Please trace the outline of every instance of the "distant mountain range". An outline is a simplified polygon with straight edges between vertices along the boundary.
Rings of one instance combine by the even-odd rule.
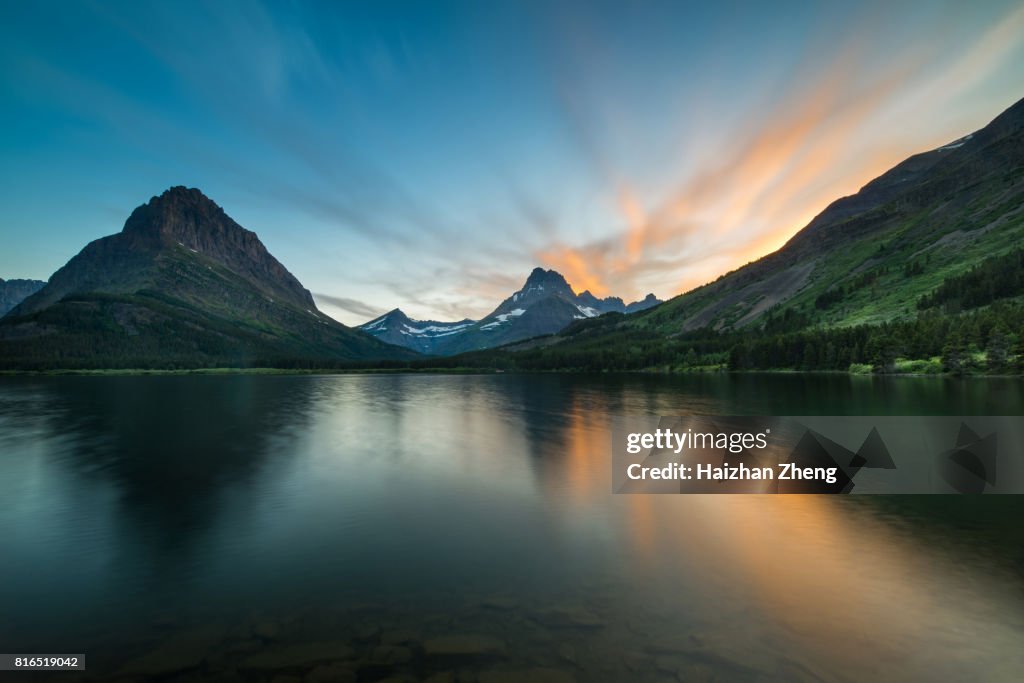
[[[0,277],[0,318],[26,298],[45,286],[46,282],[37,280],[16,279],[8,280],[4,280]]]
[[[0,363],[10,367],[186,367],[221,365],[327,364],[342,361],[374,361],[408,359],[417,355],[349,328],[319,312],[308,290],[265,248],[256,234],[241,227],[199,190],[175,186],[132,212],[120,233],[93,241],[52,276],[46,285],[19,303],[0,322]]]
[[[650,293],[645,299],[627,305],[618,297],[597,298],[588,291],[576,295],[564,277],[556,271],[535,268],[521,288],[503,301],[494,311],[478,321],[467,319],[456,322],[423,321],[411,319],[398,308],[357,328],[381,340],[431,355],[451,355],[467,351],[490,348],[560,331],[575,321],[595,317],[608,312],[632,313],[648,309],[662,302]]]
[[[942,285],[949,289],[974,268],[1006,268],[993,260],[1024,246],[1024,103],[1022,99],[980,130],[938,148],[912,156],[864,186],[858,193],[833,202],[777,251],[650,310],[625,318],[581,322],[544,341],[541,352],[534,343],[520,362],[527,368],[544,356],[543,367],[559,366],[564,358],[588,367],[609,356],[609,349],[628,343],[634,348],[648,347],[649,358],[637,353],[625,366],[636,367],[666,362],[686,347],[678,338],[698,331],[743,333],[743,340],[757,341],[758,334],[830,329],[917,319],[920,310],[928,307],[928,297]],[[947,300],[941,313],[955,315],[968,301]],[[1024,273],[1010,274],[1007,283],[1023,281]],[[707,342],[705,351],[712,352],[718,342]]]

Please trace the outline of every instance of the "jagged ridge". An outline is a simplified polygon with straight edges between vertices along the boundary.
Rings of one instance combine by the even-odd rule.
[[[450,355],[471,350],[484,349],[560,331],[575,321],[598,316],[608,312],[631,313],[662,303],[651,293],[642,301],[625,305],[619,297],[597,298],[587,291],[577,295],[559,272],[538,267],[532,271],[521,288],[503,301],[489,314],[477,322],[467,319],[454,323],[411,320],[398,308],[358,328],[385,341],[432,355]]]

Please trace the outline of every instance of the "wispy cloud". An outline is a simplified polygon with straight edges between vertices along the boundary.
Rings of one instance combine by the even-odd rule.
[[[919,125],[963,97],[1021,55],[1019,37],[1024,31],[1024,7],[1008,13],[950,60],[949,45],[942,42],[912,44],[887,59],[883,68],[872,71],[858,34],[832,56],[818,55],[817,74],[799,73],[727,132],[725,144],[716,146],[708,156],[685,165],[688,172],[667,195],[644,203],[643,180],[630,180],[628,170],[614,168],[599,150],[597,126],[581,111],[600,110],[600,106],[587,107],[570,99],[569,116],[581,129],[580,144],[602,178],[607,179],[619,217],[610,235],[579,244],[556,238],[532,252],[542,264],[562,271],[573,283],[596,292],[639,296],[645,283],[659,282],[670,289],[661,293],[670,296],[707,282],[720,273],[777,249],[831,201],[852,192],[910,154],[921,152],[968,131],[937,125]],[[881,17],[870,17],[861,28],[869,32],[881,29]],[[691,96],[695,102],[702,98],[698,91]],[[895,123],[899,131],[886,130]]]
[[[314,293],[313,295],[318,305],[326,305],[339,309],[344,312],[352,314],[366,320],[369,320],[380,316],[386,311],[361,301],[351,298],[341,297],[320,293]]]

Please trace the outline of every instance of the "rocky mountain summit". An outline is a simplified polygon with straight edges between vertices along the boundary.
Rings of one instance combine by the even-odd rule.
[[[352,330],[319,312],[309,291],[267,250],[256,234],[239,225],[201,191],[175,186],[132,211],[121,232],[93,241],[53,275],[45,286],[16,306],[0,323],[0,357],[13,366],[48,367],[144,367],[315,363],[321,365],[349,361],[411,358],[415,353],[382,342],[359,331]]]
[[[189,252],[199,259],[214,262],[279,301],[312,310],[316,308],[311,295],[285,267],[270,254],[255,233],[240,226],[219,206],[197,189],[178,186],[169,189],[132,212],[120,233],[93,241],[51,277],[47,287],[18,307],[16,314],[27,314],[52,305],[70,293],[95,291],[114,292],[133,292],[156,276],[154,269],[163,256],[176,253],[186,258]],[[168,283],[178,290],[186,283]]]

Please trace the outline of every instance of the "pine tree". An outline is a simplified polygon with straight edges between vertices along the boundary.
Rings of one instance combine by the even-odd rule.
[[[988,371],[992,373],[1000,373],[1004,372],[1008,369],[1009,351],[1010,347],[1009,340],[1006,329],[1000,324],[990,333],[988,343],[986,347],[986,362]]]
[[[942,352],[942,365],[944,371],[955,375],[959,375],[963,374],[965,367],[965,346],[959,334],[953,334],[949,338]]]

